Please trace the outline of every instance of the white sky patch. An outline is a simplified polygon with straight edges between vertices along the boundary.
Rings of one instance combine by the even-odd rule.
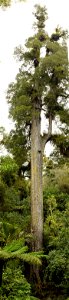
[[[65,29],[69,29],[69,0],[41,0],[27,0],[26,2],[14,3],[14,1],[12,5],[9,9],[9,6],[6,10],[1,8],[0,9],[0,126],[4,126],[8,132],[12,126],[11,120],[8,119],[8,107],[6,99],[6,91],[10,82],[14,81],[16,75],[18,71],[18,68],[19,64],[15,61],[13,55],[15,46],[24,45],[25,41],[26,40],[28,36],[32,35],[33,30],[32,28],[33,22],[34,20],[32,11],[34,11],[34,5],[37,4],[46,5],[48,13],[47,29],[50,35],[52,33],[58,24]]]

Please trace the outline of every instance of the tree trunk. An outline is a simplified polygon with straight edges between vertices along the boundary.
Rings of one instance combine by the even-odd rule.
[[[32,249],[33,251],[37,251],[42,250],[43,231],[43,201],[42,182],[42,152],[41,137],[40,130],[41,132],[41,127],[40,110],[38,109],[36,109],[36,105],[33,106],[35,106],[33,112],[32,120],[31,133],[31,230],[33,237]]]

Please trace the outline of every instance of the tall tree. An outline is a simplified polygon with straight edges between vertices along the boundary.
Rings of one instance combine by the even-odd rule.
[[[33,238],[33,250],[37,251],[42,249],[43,237],[43,203],[42,180],[42,164],[44,149],[47,142],[51,140],[53,135],[52,128],[52,124],[56,117],[59,117],[59,120],[64,123],[64,120],[62,120],[62,115],[64,115],[65,122],[66,124],[66,114],[68,117],[68,113],[66,107],[68,96],[68,58],[66,40],[67,36],[67,32],[60,29],[62,28],[57,27],[54,33],[49,37],[46,31],[46,27],[47,13],[46,8],[36,5],[35,9],[35,13],[36,21],[34,25],[35,29],[35,34],[27,40],[24,49],[16,49],[16,53],[21,61],[22,61],[22,65],[16,78],[16,82],[10,85],[8,91],[8,102],[10,105],[10,117],[12,117],[16,125],[20,127],[26,127],[26,133],[29,135],[31,143],[31,230]],[[48,131],[46,127],[46,132],[41,136],[41,116],[42,110],[48,123]],[[45,53],[44,57],[40,54],[44,51]]]

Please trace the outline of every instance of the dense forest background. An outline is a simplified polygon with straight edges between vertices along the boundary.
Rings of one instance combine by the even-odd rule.
[[[44,212],[44,234],[43,253],[36,254],[32,254],[30,251],[31,238],[30,229],[30,179],[25,179],[22,175],[18,176],[18,167],[14,160],[8,156],[6,157],[1,157],[0,178],[0,286],[0,299],[34,299],[33,296],[37,297],[40,299],[64,299],[68,300],[69,286],[69,163],[65,161],[62,163],[58,162],[54,163],[53,159],[44,158],[43,184]],[[30,272],[31,265],[36,265],[40,266],[41,282],[39,287],[36,280],[33,281],[31,277]]]
[[[69,131],[68,96],[68,70],[67,47],[66,41],[67,37],[67,32],[62,31],[58,26],[50,38],[44,29],[45,17],[45,13],[47,19],[47,13],[44,8],[37,6],[36,17],[38,30],[33,37],[29,38],[25,45],[25,51],[23,52],[21,48],[16,49],[16,53],[22,62],[22,66],[17,75],[15,83],[10,85],[8,90],[7,97],[9,105],[9,111],[15,125],[15,126],[8,136],[1,127],[1,132],[2,138],[1,145],[7,149],[7,156],[0,156],[0,300],[22,300],[34,300],[38,299],[49,300],[69,300],[68,296],[69,294]],[[44,136],[46,142],[50,141],[53,146],[53,151],[48,159],[43,152],[43,166],[42,170],[43,192],[43,247],[38,251],[34,251],[32,246],[34,239],[31,230],[31,145],[31,130],[33,103],[41,104],[35,107],[39,111],[35,114],[36,120],[39,114],[39,120],[42,107],[48,121],[52,123],[59,114],[59,119],[57,120],[58,130],[57,134],[52,134],[51,130],[47,133]],[[40,57],[40,51],[42,47],[46,47],[46,57]],[[38,102],[39,96],[42,101]],[[34,87],[34,82],[38,85]],[[35,134],[33,131],[34,138],[35,140]],[[59,62],[59,56],[61,61]]]

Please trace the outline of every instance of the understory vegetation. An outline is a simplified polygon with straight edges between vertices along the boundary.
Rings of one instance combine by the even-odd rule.
[[[65,162],[66,163],[55,165],[52,159],[44,158],[43,185],[44,213],[44,228],[43,249],[42,253],[37,253],[31,252],[31,240],[32,238],[30,232],[31,223],[30,212],[30,179],[25,179],[22,175],[18,176],[18,167],[14,160],[9,156],[1,157],[0,174],[0,287],[0,300],[13,299],[23,299],[27,300],[36,298],[49,300],[52,299],[57,300],[63,299],[68,300],[69,286],[69,164]],[[33,268],[39,266],[40,272],[40,279],[39,286],[35,276],[33,280],[31,268]]]

